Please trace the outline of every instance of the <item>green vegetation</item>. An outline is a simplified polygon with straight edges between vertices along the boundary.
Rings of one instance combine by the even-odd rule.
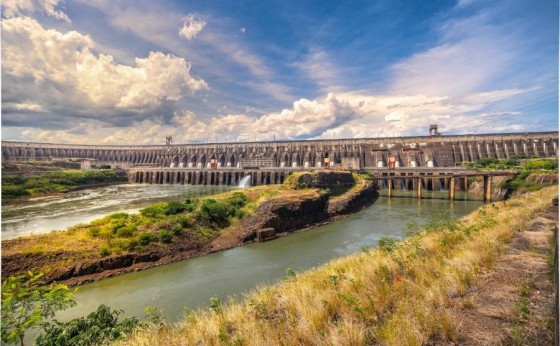
[[[2,178],[2,198],[13,198],[39,195],[54,192],[65,192],[74,187],[98,184],[120,182],[126,181],[126,177],[111,170],[66,170],[62,171],[50,171],[40,175],[27,177],[17,176],[11,177],[7,176]]]
[[[232,219],[237,219],[244,215],[243,208],[247,205],[248,197],[241,192],[235,192],[212,198],[206,198],[202,200],[194,199],[188,199],[182,202],[165,202],[156,204],[140,210],[140,214],[115,213],[94,221],[87,225],[83,225],[82,231],[85,230],[90,237],[99,239],[102,243],[100,255],[104,256],[128,250],[139,250],[153,243],[169,244],[173,242],[175,238],[187,233],[194,235],[199,241],[207,242],[218,235],[218,230],[230,225]]]
[[[73,250],[72,258],[58,259],[54,257],[52,263],[36,269],[47,272],[66,267],[70,263],[82,260],[88,260],[133,251],[145,251],[151,247],[160,247],[180,241],[194,245],[208,243],[217,237],[222,229],[238,221],[242,216],[253,212],[262,193],[251,192],[253,200],[245,193],[237,191],[202,199],[188,198],[184,201],[163,202],[155,204],[140,210],[139,214],[114,213],[86,224],[81,224],[71,227],[65,232],[54,232],[47,234],[22,238],[15,249],[3,245],[3,255],[21,253],[25,255],[42,254]]]
[[[91,313],[86,317],[78,318],[65,323],[55,321],[48,324],[45,328],[45,333],[39,336],[35,342],[36,346],[69,346],[78,345],[89,346],[100,345],[125,338],[128,335],[136,328],[143,325],[137,317],[128,317],[119,322],[118,317],[124,311],[120,310],[112,310],[105,305],[100,305],[96,311]]]
[[[297,274],[290,269],[286,269],[286,279],[276,285],[261,287],[246,296],[245,300],[224,302],[215,297],[211,301],[211,308],[191,313],[181,323],[152,326],[135,333],[120,345],[154,345],[161,344],[182,345],[209,344],[296,345],[300,344],[327,345],[351,344],[412,345],[457,343],[462,316],[454,314],[458,298],[467,297],[468,290],[479,274],[491,268],[517,230],[524,227],[534,214],[549,207],[551,198],[557,194],[557,189],[550,187],[536,194],[514,198],[500,205],[486,206],[459,221],[442,214],[434,218],[420,231],[417,225],[410,225],[412,236],[401,241],[391,238],[383,238],[378,249],[372,249],[342,258],[310,271]],[[516,311],[522,319],[531,311],[522,299]],[[530,293],[527,287],[520,287],[520,294],[525,300]]]
[[[3,343],[24,345],[24,338],[27,331],[32,328],[42,330],[43,334],[36,339],[34,344],[40,346],[97,345],[121,339],[132,332],[135,328],[142,325],[138,319],[134,317],[125,319],[119,322],[118,317],[123,311],[113,311],[105,305],[100,305],[98,309],[87,316],[63,323],[52,319],[56,311],[67,309],[76,305],[73,295],[75,291],[70,291],[67,286],[59,284],[45,285],[42,279],[43,273],[37,274],[30,272],[25,275],[10,277],[2,283],[2,314],[1,339]]]
[[[510,179],[500,182],[499,188],[506,190],[506,199],[514,193],[523,193],[537,191],[544,187],[556,184],[558,180],[552,181],[549,179],[535,179],[536,176],[549,174],[558,175],[558,158],[536,158],[512,157],[508,159],[492,159],[488,158],[479,160],[475,162],[465,163],[462,165],[470,169],[485,170],[508,170],[516,174]],[[470,182],[474,181],[469,177]]]
[[[556,171],[558,168],[558,158],[526,158],[517,156],[513,156],[507,159],[498,159],[486,158],[480,159],[474,162],[466,162],[461,165],[469,169],[486,170],[511,170],[516,172],[529,171]]]
[[[24,336],[28,329],[39,327],[45,328],[48,325],[47,320],[53,317],[56,311],[63,310],[76,305],[76,303],[72,296],[73,292],[69,290],[67,286],[60,284],[44,285],[41,279],[44,274],[36,274],[29,272],[28,274],[9,278],[2,283],[1,332],[1,341],[7,343],[18,343],[24,346]]]

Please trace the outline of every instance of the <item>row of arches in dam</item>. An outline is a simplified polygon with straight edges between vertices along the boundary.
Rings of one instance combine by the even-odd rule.
[[[237,186],[245,177],[249,184],[255,186],[259,185],[278,184],[283,183],[288,176],[294,172],[287,171],[234,171],[186,171],[169,169],[163,170],[135,170],[129,170],[128,176],[131,183],[162,184],[215,185]]]
[[[198,170],[184,170],[166,168],[162,169],[132,169],[128,173],[130,183],[149,184],[214,185],[239,186],[241,182],[247,182],[249,186],[254,186],[283,183],[289,175],[296,171],[280,170],[269,170],[265,171],[255,170],[214,170],[210,171]],[[425,176],[378,176],[372,178],[378,188],[387,190],[390,197],[393,190],[401,190],[416,191],[417,197],[421,199],[422,191],[449,191],[449,199],[454,199],[455,190],[468,190],[468,175],[427,175]],[[484,200],[491,200],[491,177],[484,175]]]
[[[468,162],[486,158],[505,159],[513,156],[536,157],[549,157],[558,155],[558,133],[539,133],[539,136],[532,136],[469,137],[468,141],[458,136],[453,138],[441,137],[420,137],[385,140],[345,140],[297,142],[271,142],[234,144],[159,146],[79,146],[51,144],[11,142],[2,142],[2,160],[7,161],[63,159],[65,158],[88,159],[99,165],[105,164],[125,168],[140,166],[205,169],[212,166],[237,168],[244,167],[277,167],[282,168],[340,166],[344,168],[387,167],[390,160],[398,167],[452,167],[461,162]]]

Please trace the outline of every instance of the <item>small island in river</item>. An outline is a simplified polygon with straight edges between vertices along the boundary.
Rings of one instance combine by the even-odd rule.
[[[373,183],[355,174],[339,171],[326,171],[314,173],[295,173],[284,184],[254,187],[199,199],[190,198],[180,202],[157,203],[141,210],[138,214],[114,213],[86,224],[75,225],[65,231],[6,240],[2,242],[2,279],[32,270],[43,272],[47,281],[63,282],[69,285],[77,285],[124,273],[170,263],[231,248],[255,241],[264,241],[321,224],[354,212],[375,202],[378,195]]]

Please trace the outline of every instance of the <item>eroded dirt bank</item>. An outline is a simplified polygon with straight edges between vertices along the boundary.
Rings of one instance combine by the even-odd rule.
[[[234,224],[220,231],[219,235],[210,242],[202,241],[189,233],[183,233],[170,244],[150,246],[145,252],[128,252],[101,258],[94,258],[77,261],[73,260],[72,249],[46,253],[35,253],[31,251],[22,251],[2,257],[2,278],[23,273],[33,269],[47,267],[55,261],[67,263],[61,268],[57,268],[44,276],[48,282],[57,281],[73,286],[129,272],[166,264],[231,248],[255,241],[259,232],[265,228],[272,236],[262,240],[272,239],[278,236],[309,228],[344,216],[374,203],[378,195],[374,185],[362,180],[344,193],[334,196],[329,190],[322,190],[318,193],[296,193],[287,197],[273,198],[263,202],[259,205],[256,213],[241,219],[239,223]],[[15,239],[2,243],[3,250],[23,246],[24,239]]]

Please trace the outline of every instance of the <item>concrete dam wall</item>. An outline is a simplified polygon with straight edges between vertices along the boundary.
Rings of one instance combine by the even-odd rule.
[[[347,169],[382,168],[391,164],[397,167],[454,167],[463,162],[470,162],[485,158],[505,159],[514,156],[537,157],[552,157],[558,155],[558,132],[536,132],[530,133],[471,135],[399,137],[385,138],[287,141],[142,146],[138,145],[121,146],[111,145],[79,145],[2,141],[2,161],[27,161],[61,159],[79,159],[87,161],[86,165],[107,165],[126,169],[144,167],[188,168],[202,170],[209,168],[313,168],[329,167]]]

